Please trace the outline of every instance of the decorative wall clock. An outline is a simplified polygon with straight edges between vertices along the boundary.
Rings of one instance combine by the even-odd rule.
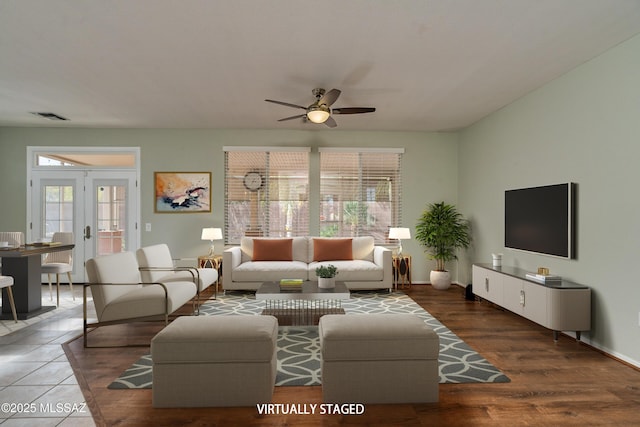
[[[252,191],[258,191],[263,186],[264,182],[262,175],[258,172],[252,171],[246,173],[243,180],[243,184],[247,190]]]

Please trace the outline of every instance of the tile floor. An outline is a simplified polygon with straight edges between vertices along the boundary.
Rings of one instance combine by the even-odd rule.
[[[62,286],[61,291],[59,308],[32,319],[16,323],[12,320],[0,320],[0,426],[95,426],[90,411],[85,405],[85,400],[61,345],[82,333],[82,286],[74,286],[75,302],[67,286]],[[55,293],[53,303],[49,298],[48,286],[42,286],[43,305],[55,305]]]

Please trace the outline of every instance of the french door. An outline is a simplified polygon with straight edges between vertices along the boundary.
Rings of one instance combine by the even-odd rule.
[[[139,197],[135,170],[34,170],[31,174],[31,218],[27,235],[28,241],[49,240],[55,231],[73,232],[75,237],[74,262],[72,277],[73,282],[86,282],[84,263],[87,259],[97,256],[136,249],[139,245],[139,233],[137,225]]]

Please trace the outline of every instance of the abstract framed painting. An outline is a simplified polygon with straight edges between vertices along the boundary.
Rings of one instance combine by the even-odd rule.
[[[155,213],[194,213],[211,212],[211,172],[154,172],[155,204]]]

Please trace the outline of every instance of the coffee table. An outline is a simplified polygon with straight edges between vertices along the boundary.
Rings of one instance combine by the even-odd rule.
[[[256,300],[265,300],[265,306],[261,314],[276,316],[281,326],[294,325],[317,325],[320,317],[326,314],[345,314],[344,310],[341,305],[341,301],[350,299],[350,293],[344,282],[336,282],[335,288],[327,289],[318,287],[318,282],[304,281],[300,287],[282,286],[277,282],[264,282],[256,292]]]

